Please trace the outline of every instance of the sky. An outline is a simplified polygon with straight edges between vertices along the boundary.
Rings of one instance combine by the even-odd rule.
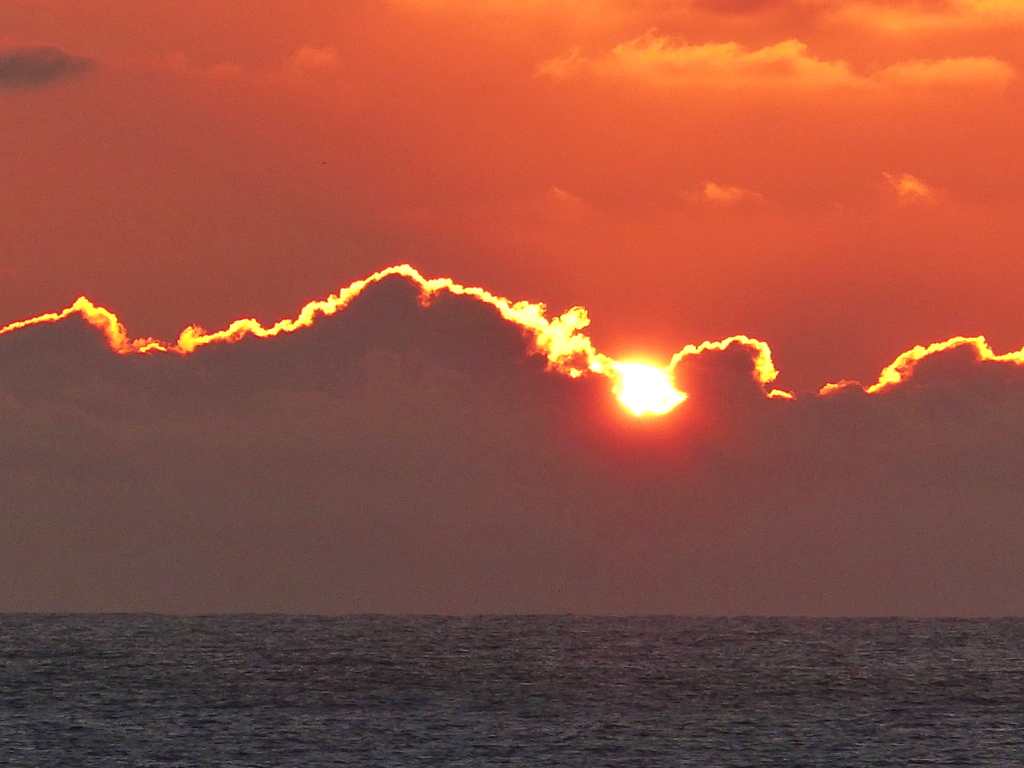
[[[0,610],[78,610],[493,613],[549,612],[849,615],[1000,615],[1024,613],[1024,328],[1018,315],[1024,302],[1024,1],[869,2],[861,0],[374,0],[198,4],[169,0],[0,0],[0,498]],[[629,361],[654,364],[678,394],[667,414],[635,416],[623,403]]]

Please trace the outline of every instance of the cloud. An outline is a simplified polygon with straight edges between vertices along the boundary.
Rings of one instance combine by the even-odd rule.
[[[348,355],[362,355],[370,342],[388,347],[426,346],[444,362],[479,374],[492,365],[514,365],[516,360],[532,358],[556,378],[578,379],[587,375],[615,380],[614,360],[598,352],[582,330],[590,323],[585,310],[577,306],[554,318],[547,318],[544,304],[508,300],[480,288],[463,286],[447,278],[426,279],[408,264],[385,269],[322,300],[310,302],[295,316],[265,327],[254,319],[240,319],[213,333],[195,325],[185,328],[174,342],[132,337],[114,314],[82,297],[65,309],[9,324],[0,330],[0,353],[11,355],[5,369],[15,372],[8,383],[14,387],[43,385],[26,374],[33,366],[20,361],[20,352],[42,338],[48,348],[88,349],[91,361],[97,350],[96,340],[101,338],[120,365],[149,365],[130,361],[187,359],[239,361],[243,368],[236,370],[240,383],[287,378],[289,387],[303,386],[294,371],[308,369],[310,365],[268,365],[263,359],[267,354],[286,360],[290,351],[309,354],[309,344],[324,344],[324,334],[332,334],[329,346],[341,345]],[[81,336],[80,328],[95,328],[87,343],[70,343],[66,335]],[[286,346],[265,342],[286,337],[299,339]],[[54,353],[54,364],[61,364],[64,356]],[[77,354],[66,359],[79,360]]]
[[[763,196],[759,193],[739,187],[727,185],[722,185],[709,181],[704,184],[703,192],[693,197],[710,203],[725,205],[732,205],[740,203],[752,203],[763,202]]]
[[[856,2],[825,5],[825,10],[832,18],[878,29],[890,34],[901,34],[943,31],[959,32],[970,28],[1019,27],[1024,21],[1024,7],[1016,0],[949,0],[939,3],[917,2],[894,3],[882,2]]]
[[[867,76],[859,74],[844,60],[826,61],[809,54],[806,43],[791,39],[751,51],[737,42],[691,44],[650,32],[615,47],[602,58],[586,58],[579,49],[544,62],[536,69],[539,75],[562,79],[590,75],[609,79],[641,81],[657,87],[687,87],[704,86],[720,88],[778,87],[812,89],[847,87],[876,89],[882,87],[984,86],[1002,88],[1015,76],[1012,67],[1004,62],[988,57],[947,58],[939,61],[921,60],[898,62]]]
[[[29,47],[4,51],[0,51],[0,88],[36,88],[48,86],[59,81],[77,76],[91,69],[95,65],[91,59],[71,55],[56,47]]]
[[[1016,390],[1024,386],[1024,349],[997,354],[983,336],[971,337],[956,336],[946,340],[926,345],[918,345],[902,353],[881,371],[876,382],[868,386],[852,380],[843,380],[825,385],[820,391],[819,395],[828,396],[855,391],[876,395],[897,391],[919,392],[925,389],[940,389],[959,388],[991,392],[991,384]]]
[[[887,67],[874,75],[874,79],[883,84],[922,87],[945,86],[960,87],[985,86],[997,89],[1005,88],[1014,77],[1015,73],[1012,67],[1006,63],[991,57],[963,57],[961,58],[948,58],[936,61],[926,60],[917,60],[902,62]]]
[[[883,172],[883,176],[895,193],[898,201],[902,203],[934,203],[940,200],[942,196],[942,191],[926,183],[909,173],[896,173]]]
[[[183,353],[140,352],[120,324],[87,305],[0,333],[0,552],[8,575],[0,585],[0,608],[7,610],[87,610],[352,612],[610,612],[998,615],[1024,612],[1024,522],[1018,513],[1024,500],[1024,372],[1022,352],[996,356],[981,339],[959,339],[909,351],[883,373],[884,387],[845,386],[824,397],[768,398],[764,393],[777,374],[768,345],[744,336],[689,346],[675,356],[670,371],[691,397],[661,419],[635,419],[613,401],[609,378],[591,370],[573,376],[552,368],[533,331],[510,315],[537,307],[432,283],[398,271],[366,283],[333,313],[319,305],[275,334],[240,328]]]
[[[936,381],[936,373],[953,373],[952,379],[962,380],[979,372],[1002,371],[1003,377],[1011,379],[1020,377],[1024,360],[1024,350],[1000,354],[996,354],[983,337],[954,337],[945,341],[923,346],[919,345],[903,353],[880,373],[879,380],[866,391],[873,392],[883,392],[901,385],[923,386]],[[957,362],[958,371],[951,371],[947,363],[952,360]]]
[[[733,42],[692,45],[649,33],[616,46],[602,59],[586,59],[578,49],[566,56],[552,59],[539,65],[538,74],[559,78],[566,78],[588,73],[604,77],[638,80],[661,86],[704,85],[738,87],[773,83],[818,86],[833,86],[853,83],[857,80],[845,62],[826,62],[807,55],[807,46],[796,40],[788,40],[753,51]]]

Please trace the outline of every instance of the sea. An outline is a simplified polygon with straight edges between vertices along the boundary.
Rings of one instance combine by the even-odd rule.
[[[601,768],[615,766],[1024,766],[1024,620],[964,620],[517,616],[458,617],[237,615],[197,617],[150,615],[0,615],[0,766],[68,768],[123,766],[239,767],[374,766],[545,766]]]

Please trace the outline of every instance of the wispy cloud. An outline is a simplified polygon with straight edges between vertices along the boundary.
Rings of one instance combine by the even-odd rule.
[[[1014,78],[1015,72],[1009,64],[991,57],[962,57],[937,60],[913,60],[896,63],[876,73],[872,78],[883,84],[914,86],[989,86],[996,88],[1003,88]]]
[[[704,185],[702,192],[694,197],[701,200],[722,205],[729,205],[741,203],[754,203],[763,202],[764,198],[760,193],[737,186],[719,184],[708,180]]]
[[[710,85],[717,86],[740,86],[770,83],[816,85],[835,85],[852,83],[857,79],[845,62],[826,62],[807,54],[807,46],[797,40],[788,40],[752,51],[735,42],[694,45],[649,33],[616,46],[604,56],[588,59],[579,49],[542,63],[538,69],[539,74],[560,78],[591,74],[603,77],[637,80],[660,86]]]
[[[890,34],[913,33],[933,31],[960,31],[966,29],[982,27],[1017,26],[1024,24],[1024,4],[1016,0],[947,0],[943,2],[913,2],[899,3],[877,2],[860,2],[824,4],[825,12],[833,18],[877,29]]]
[[[990,57],[969,57],[897,62],[867,75],[858,73],[845,60],[822,60],[809,53],[807,45],[795,38],[753,50],[735,42],[708,43],[696,45],[651,32],[617,45],[604,55],[588,58],[579,48],[544,62],[536,69],[539,75],[562,79],[585,76],[638,81],[660,87],[694,87],[738,88],[759,87],[818,89],[839,87],[870,88],[901,86],[920,87],[947,85],[986,85],[1005,86],[1014,75],[1011,65]]]
[[[912,174],[906,173],[895,173],[883,172],[883,176],[895,193],[900,203],[934,203],[940,201],[943,191],[928,184]]]

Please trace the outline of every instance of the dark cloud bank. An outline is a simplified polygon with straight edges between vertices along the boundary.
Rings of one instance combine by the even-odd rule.
[[[31,47],[0,51],[0,88],[37,88],[50,85],[58,81],[77,76],[94,67],[91,59],[71,55],[58,48],[52,47]]]
[[[0,611],[552,612],[995,615],[1024,613],[1024,378],[1015,366],[978,363],[962,350],[923,361],[909,382],[880,396],[855,389],[793,402],[766,399],[751,379],[749,357],[738,348],[699,356],[679,376],[692,398],[668,417],[644,422],[625,416],[601,379],[573,380],[546,371],[515,328],[477,300],[443,294],[426,309],[410,283],[391,277],[367,289],[344,312],[291,335],[202,348],[191,355],[119,356],[109,351],[101,334],[77,317],[0,335]]]

